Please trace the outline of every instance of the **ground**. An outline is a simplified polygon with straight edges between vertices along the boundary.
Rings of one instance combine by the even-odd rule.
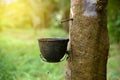
[[[64,80],[65,72],[65,61],[58,63],[53,64],[44,62],[40,59],[39,54],[40,54],[37,39],[41,37],[68,37],[68,34],[63,31],[64,30],[58,29],[50,28],[48,29],[41,29],[38,33],[34,33],[34,30],[30,29],[7,29],[1,32],[0,33],[0,73],[0,80]],[[119,53],[120,51],[115,44],[112,44],[110,50],[110,54],[108,62],[108,80],[120,80],[120,63],[119,65],[120,59],[120,54]]]

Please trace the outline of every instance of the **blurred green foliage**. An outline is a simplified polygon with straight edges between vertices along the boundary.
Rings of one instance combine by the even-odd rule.
[[[50,29],[42,29],[37,33],[39,34],[34,34],[34,30],[30,29],[10,29],[10,30],[8,29],[0,34],[0,80],[62,80],[64,79],[65,71],[65,62],[58,63],[52,64],[44,62],[41,60],[39,54],[40,54],[39,47],[37,40],[38,38],[42,37],[67,37],[67,33],[60,29],[48,28]]]
[[[11,1],[11,3],[7,4],[7,2],[1,0],[0,3],[0,10],[1,8],[0,12],[1,16],[0,14],[0,30],[4,29],[5,28],[20,28],[31,27],[36,28],[49,27],[51,23],[52,25],[57,22],[54,22],[53,24],[52,20],[55,19],[60,18],[62,17],[58,14],[61,14],[59,6],[60,1],[56,0],[50,0],[52,1],[44,0],[14,0],[16,1],[12,0]],[[11,0],[7,0],[5,1],[9,1]]]
[[[108,7],[108,26],[110,38],[111,43],[120,43],[120,1],[118,0],[109,0]]]
[[[4,53],[1,49],[0,47],[0,80],[15,80],[16,76],[16,66],[15,66],[13,61],[9,58],[9,55]]]

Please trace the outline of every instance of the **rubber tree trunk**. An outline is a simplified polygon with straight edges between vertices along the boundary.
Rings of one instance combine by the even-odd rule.
[[[109,44],[107,26],[107,0],[71,0],[71,18],[72,16],[74,20],[71,22],[70,31],[70,50],[69,57],[67,61],[66,78],[64,79],[69,80],[106,80],[106,69],[108,54],[109,48]]]

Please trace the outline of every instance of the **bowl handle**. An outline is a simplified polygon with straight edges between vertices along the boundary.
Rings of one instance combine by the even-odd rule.
[[[43,58],[43,57],[40,53],[40,57],[43,61],[47,62],[47,60]]]
[[[68,59],[69,51],[66,51],[65,57],[61,60],[59,61],[61,62],[65,60],[66,59],[67,60]]]

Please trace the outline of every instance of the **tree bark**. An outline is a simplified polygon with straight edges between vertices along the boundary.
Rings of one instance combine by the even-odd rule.
[[[106,80],[106,68],[108,55],[109,47],[109,43],[107,27],[107,0],[71,0],[71,17],[73,17],[73,21],[71,22],[70,31],[70,46],[69,57],[67,61],[66,78],[64,79],[69,80]]]

